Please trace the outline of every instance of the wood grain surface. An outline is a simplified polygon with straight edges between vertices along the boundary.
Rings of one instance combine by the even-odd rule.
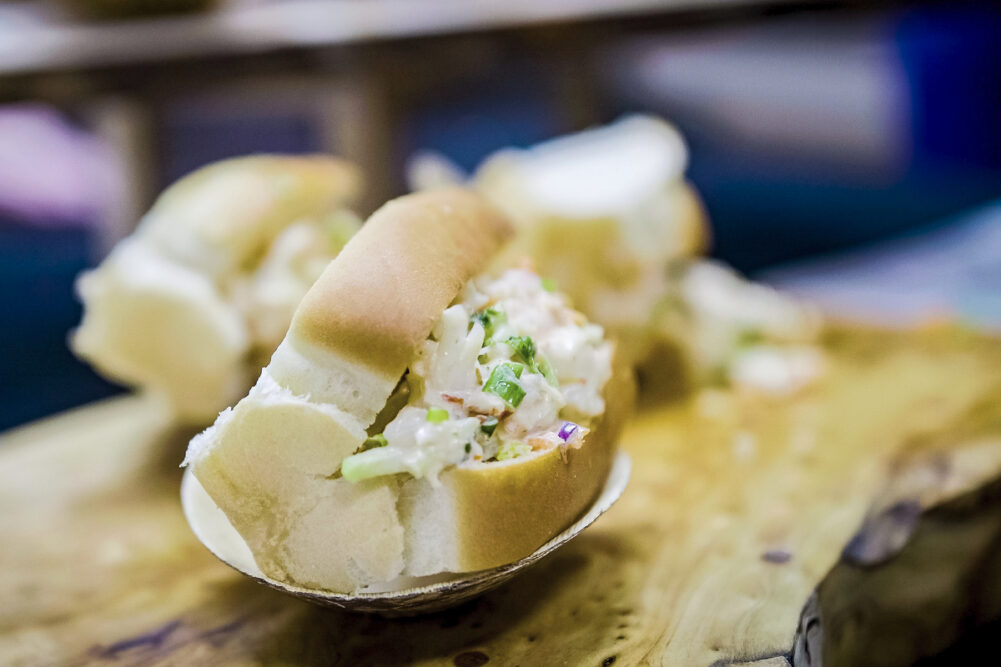
[[[143,397],[121,398],[81,409],[5,434],[0,446],[0,665],[107,664],[507,665],[596,665],[853,664],[843,651],[858,650],[877,620],[889,634],[901,607],[934,624],[938,634],[916,646],[912,640],[880,665],[939,650],[966,627],[1001,613],[992,596],[970,595],[971,579],[991,590],[1001,523],[996,490],[1001,460],[1001,344],[948,330],[910,334],[840,331],[829,332],[830,370],[823,384],[792,400],[778,401],[716,390],[670,405],[647,408],[636,417],[621,441],[634,459],[633,479],[617,506],[569,545],[503,587],[453,610],[421,618],[392,620],[316,608],[253,583],[216,561],[192,536],[178,508],[179,463],[189,434],[170,428]]]

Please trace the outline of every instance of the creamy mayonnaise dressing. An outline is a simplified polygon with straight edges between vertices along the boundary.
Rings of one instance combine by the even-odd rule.
[[[457,302],[444,311],[405,379],[411,395],[407,404],[386,427],[380,439],[370,438],[365,450],[344,460],[341,474],[354,481],[380,475],[404,472],[436,481],[438,473],[447,466],[478,461],[506,460],[553,447],[580,447],[592,419],[603,413],[605,405],[601,393],[611,375],[612,345],[604,340],[604,331],[568,306],[564,297],[546,290],[539,276],[527,270],[510,270],[495,280],[481,279],[468,282]]]

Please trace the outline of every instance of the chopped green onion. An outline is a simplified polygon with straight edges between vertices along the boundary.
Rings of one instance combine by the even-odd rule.
[[[471,451],[471,447],[472,447],[471,443],[467,442],[464,447],[465,453],[469,454]]]
[[[552,367],[542,354],[537,352],[536,345],[530,336],[511,336],[504,342],[514,350],[514,358],[525,363],[531,372],[541,374],[552,387],[559,387],[556,375]]]
[[[433,423],[440,423],[448,420],[449,414],[447,410],[441,408],[433,407],[427,411],[427,421]]]
[[[472,320],[478,322],[483,326],[485,333],[485,342],[489,342],[498,327],[507,321],[506,313],[496,308],[489,307],[472,315]]]
[[[483,391],[496,394],[512,407],[517,407],[527,394],[518,381],[524,369],[523,365],[515,363],[505,362],[495,367],[483,387]]]
[[[482,432],[488,436],[492,436],[497,427],[499,423],[498,419],[494,417],[489,417],[481,423],[480,428]]]
[[[514,352],[514,358],[521,361],[533,369],[536,350],[535,344],[531,337],[527,336],[512,336],[505,341],[507,345],[511,347]]]
[[[548,292],[557,292],[557,285],[555,280],[551,278],[541,278],[541,285],[544,290]]]
[[[520,441],[510,441],[502,443],[496,456],[496,461],[502,461],[512,459],[530,453],[532,450],[530,446]]]
[[[363,452],[374,448],[387,446],[388,444],[387,440],[383,434],[380,433],[369,437],[364,441],[359,451]]]

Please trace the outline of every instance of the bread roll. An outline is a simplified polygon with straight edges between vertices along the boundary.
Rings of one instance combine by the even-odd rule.
[[[150,390],[163,398],[178,420],[203,424],[243,395],[284,335],[295,307],[323,268],[358,227],[358,220],[346,207],[360,194],[361,178],[355,166],[330,157],[254,156],[223,161],[196,171],[166,190],[142,221],[134,234],[120,243],[97,269],[83,274],[76,285],[84,306],[84,319],[70,340],[75,352],[112,380]]]
[[[346,593],[390,587],[397,578],[494,567],[526,556],[571,523],[594,500],[608,473],[619,420],[629,396],[627,373],[591,387],[610,400],[586,427],[564,422],[565,446],[517,443],[523,447],[508,458],[500,431],[520,428],[516,420],[545,410],[545,396],[555,396],[561,385],[541,383],[543,367],[558,384],[548,360],[531,348],[520,380],[529,392],[510,404],[478,390],[484,378],[474,380],[476,391],[438,392],[440,376],[465,377],[465,366],[438,364],[466,353],[485,355],[485,327],[470,319],[461,304],[485,297],[470,280],[481,272],[512,232],[506,219],[479,197],[458,187],[400,198],[378,210],[319,279],[300,304],[287,335],[250,394],[190,444],[186,463],[250,548],[260,569],[270,577],[304,587]],[[462,440],[432,440],[409,451],[396,440],[419,433],[446,434],[474,428],[459,462],[436,459],[445,444],[462,446]],[[537,277],[522,273],[509,278],[510,300],[540,284]],[[604,379],[611,374],[609,344],[587,340],[593,358],[605,363]],[[362,476],[347,460],[384,466],[400,451],[387,470]],[[501,404],[500,422],[487,414],[491,406],[471,408],[474,397]],[[365,452],[375,422],[384,446]],[[601,333],[569,320],[564,325],[590,337]],[[397,399],[404,384],[412,391],[405,407]],[[570,361],[554,356],[552,366],[569,367]],[[508,340],[490,344],[511,353]],[[581,397],[582,410],[598,409]],[[473,348],[464,348],[465,336],[476,340]],[[555,304],[560,296],[536,296]],[[583,378],[575,391],[586,393]]]

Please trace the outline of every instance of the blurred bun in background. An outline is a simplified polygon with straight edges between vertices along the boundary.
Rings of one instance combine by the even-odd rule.
[[[820,351],[785,349],[786,344],[812,342],[819,332],[820,317],[813,309],[767,287],[750,283],[722,264],[699,259],[709,250],[709,222],[697,193],[685,177],[688,155],[683,137],[670,123],[650,115],[630,115],[608,125],[547,141],[525,149],[503,149],[488,157],[468,181],[513,219],[518,235],[495,264],[505,268],[529,258],[535,270],[571,297],[576,307],[614,336],[625,359],[637,369],[646,394],[673,394],[699,386],[738,380],[746,386],[785,394],[811,381],[821,366],[813,361]],[[463,179],[461,170],[440,156],[418,153],[408,167],[413,187],[430,188]],[[747,364],[746,355],[753,348],[757,358],[767,351],[769,370],[761,371],[762,363]]]
[[[310,286],[361,224],[349,207],[360,194],[362,183],[359,170],[344,161],[327,157],[256,156],[223,161],[198,170],[164,191],[132,236],[121,241],[99,267],[80,276],[76,287],[84,304],[83,320],[71,339],[73,350],[108,378],[151,391],[163,398],[176,418],[184,422],[205,423],[245,393],[284,335],[296,306]]]

